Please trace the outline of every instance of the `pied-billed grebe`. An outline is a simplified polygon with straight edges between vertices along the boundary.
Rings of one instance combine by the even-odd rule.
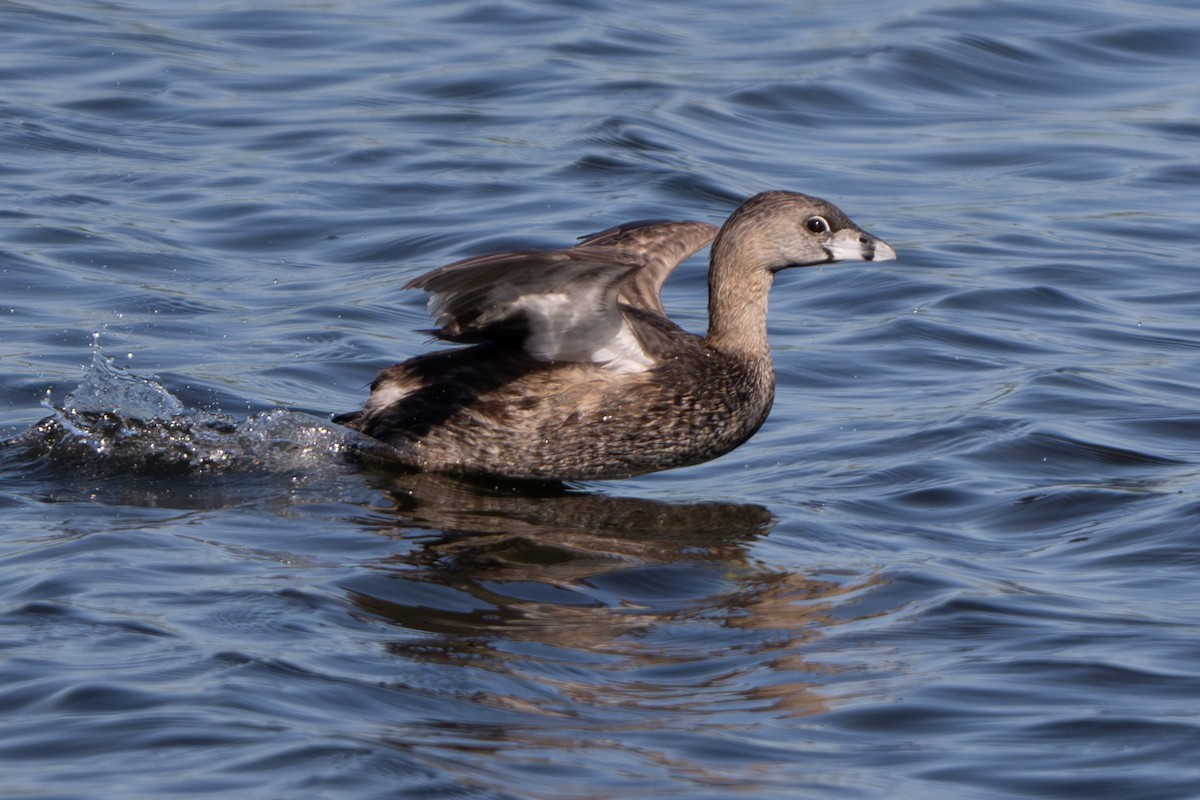
[[[833,204],[804,194],[776,191],[755,195],[740,206],[720,228],[701,222],[640,221],[595,234],[571,249],[498,253],[461,261],[419,276],[405,287],[428,290],[439,339],[472,345],[419,356],[379,372],[363,409],[336,420],[393,446],[404,463],[422,470],[517,479],[578,480],[618,478],[704,462],[730,451],[751,437],[766,419],[774,397],[774,377],[766,326],[768,295],[774,274],[781,269],[847,260],[884,261],[896,258],[891,246],[862,230]],[[659,292],[670,271],[712,240],[709,274],[709,331],[704,338],[684,331],[665,316]]]

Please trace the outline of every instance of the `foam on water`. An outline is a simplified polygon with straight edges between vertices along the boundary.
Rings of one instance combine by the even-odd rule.
[[[256,413],[238,422],[233,416],[189,409],[160,382],[117,366],[94,345],[91,361],[79,384],[67,394],[60,407],[48,403],[54,413],[17,437],[0,443],[7,457],[43,462],[60,470],[115,474],[181,475],[223,472],[322,470],[350,457],[359,463],[390,463],[387,446],[351,430],[303,412],[274,409]]]

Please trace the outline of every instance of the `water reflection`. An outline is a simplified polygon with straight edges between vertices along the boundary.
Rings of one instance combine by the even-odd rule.
[[[189,511],[238,508],[263,523],[219,536],[235,546],[278,549],[271,559],[297,571],[304,548],[316,548],[311,568],[288,579],[319,586],[333,606],[351,611],[341,641],[351,654],[324,653],[311,664],[313,678],[381,705],[372,714],[389,720],[372,737],[470,785],[492,787],[526,782],[530,769],[571,769],[578,785],[601,786],[612,780],[601,765],[609,763],[732,790],[772,784],[772,769],[804,745],[778,743],[779,729],[828,710],[836,667],[812,657],[827,632],[853,618],[854,594],[876,588],[877,576],[815,576],[763,562],[761,545],[778,521],[761,505],[727,502],[670,502],[605,494],[598,488],[472,482],[345,459],[345,441],[321,419],[280,411],[238,423],[209,424],[188,415],[154,423],[59,414],[0,447],[0,471],[6,485],[34,474],[39,499]],[[314,539],[324,533],[385,543],[361,560]],[[593,756],[576,770],[576,754],[585,750]],[[181,455],[162,471],[163,453]],[[296,523],[311,536],[293,539]],[[535,785],[522,796],[541,797]]]
[[[494,631],[521,637],[540,627],[558,643],[574,645],[606,629],[611,636],[637,625],[642,614],[659,606],[701,600],[732,578],[754,572],[747,551],[751,541],[769,532],[774,519],[762,506],[711,502],[675,504],[547,486],[486,486],[428,474],[396,478],[387,496],[393,503],[394,524],[377,524],[378,532],[407,541],[408,547],[391,556],[367,581],[371,589],[353,592],[357,602],[410,629],[442,633]]]
[[[477,700],[491,707],[594,720],[590,728],[632,724],[620,711],[653,708],[659,713],[646,731],[670,724],[671,714],[723,714],[736,708],[740,729],[780,716],[806,716],[826,708],[818,689],[821,669],[805,662],[803,646],[834,621],[831,612],[842,596],[873,584],[873,577],[854,587],[773,568],[754,559],[751,546],[776,523],[769,510],[757,505],[711,502],[676,504],[563,489],[484,486],[423,474],[397,480],[388,490],[392,523],[376,521],[373,529],[407,545],[346,584],[347,596],[360,609],[397,627],[388,651],[410,661],[499,673],[519,683],[512,693],[490,692]],[[505,735],[538,738],[545,734],[517,727]]]
[[[464,668],[486,671],[468,680],[480,686],[471,707],[590,718],[601,728],[620,723],[620,709],[653,709],[656,729],[665,714],[721,716],[736,708],[739,727],[757,724],[746,714],[804,716],[824,709],[820,670],[806,661],[806,644],[835,622],[831,612],[849,593],[871,586],[873,577],[852,585],[773,567],[754,557],[755,546],[777,523],[770,511],[759,505],[709,501],[676,503],[609,495],[584,487],[543,484],[499,484],[398,471],[384,460],[366,464],[359,449],[347,460],[346,432],[308,415],[278,410],[238,423],[186,414],[152,421],[61,411],[0,447],[0,466],[6,474],[37,474],[42,499],[190,510],[253,507],[293,518],[307,507],[332,523],[390,539],[388,552],[357,567],[338,587],[370,624],[380,621],[394,629],[383,648],[406,664]]]

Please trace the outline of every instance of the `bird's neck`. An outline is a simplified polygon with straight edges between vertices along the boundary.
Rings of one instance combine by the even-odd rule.
[[[709,327],[706,339],[711,348],[742,358],[771,360],[767,334],[767,319],[768,297],[772,281],[772,274],[765,270],[735,271],[732,266],[741,263],[736,244],[718,239],[713,248],[708,277],[709,287]]]

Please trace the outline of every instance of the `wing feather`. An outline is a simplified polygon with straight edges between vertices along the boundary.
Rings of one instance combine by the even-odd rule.
[[[641,264],[641,268],[626,279],[620,289],[619,300],[627,305],[666,317],[661,300],[662,287],[670,273],[691,256],[711,242],[718,231],[718,227],[707,222],[651,220],[623,224],[586,237],[579,248],[603,247],[615,249]]]
[[[621,310],[619,303],[666,319],[659,293],[668,273],[714,238],[716,227],[700,222],[652,221],[625,224],[587,237],[579,246],[563,250],[507,252],[474,257],[435,269],[409,282],[405,288],[422,289],[430,293],[429,308],[436,322],[435,336],[453,342],[507,341],[521,346],[536,358],[548,361],[596,361],[622,371],[647,369],[654,361],[642,345],[643,338],[631,327],[638,321]]]

